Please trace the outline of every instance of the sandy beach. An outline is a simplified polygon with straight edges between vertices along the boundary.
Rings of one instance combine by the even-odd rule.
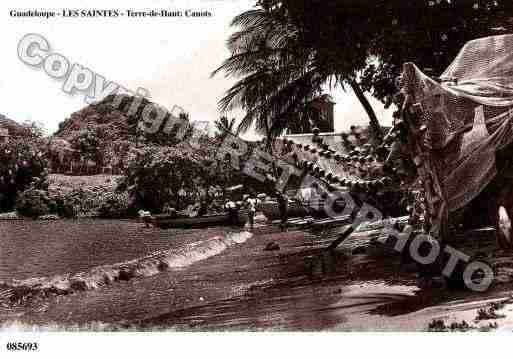
[[[129,280],[117,281],[94,289],[34,299],[18,306],[3,305],[0,311],[2,329],[35,330],[83,329],[98,330],[161,330],[200,331],[204,330],[251,331],[427,331],[433,321],[440,320],[453,330],[507,330],[511,328],[513,306],[510,301],[511,286],[507,284],[497,285],[484,294],[438,288],[420,289],[416,273],[402,265],[399,257],[371,251],[367,254],[348,254],[343,245],[333,253],[327,255],[323,250],[329,242],[321,236],[299,230],[280,231],[277,227],[260,224],[252,233],[231,228],[219,228],[206,231],[190,230],[185,232],[143,228],[141,223],[119,223],[117,232],[126,235],[143,231],[146,235],[138,238],[149,252],[167,248],[180,260],[177,265],[154,273],[149,271]],[[30,254],[23,265],[32,270],[40,265],[47,271],[51,266],[39,257],[30,258]],[[490,319],[476,320],[479,308],[487,310],[492,303],[496,303]],[[84,238],[80,250],[84,255],[96,249],[85,244],[92,239]],[[229,244],[221,248],[210,245],[221,238],[230,238]],[[18,224],[9,225],[13,242],[21,229]],[[118,259],[135,260],[135,252],[128,251],[125,258],[118,252]],[[73,228],[68,225],[68,231],[84,230],[84,225]],[[19,271],[18,278],[25,279],[30,273]],[[120,251],[112,240],[109,250]],[[100,266],[108,263],[104,253],[103,262],[95,262]],[[453,325],[463,321],[467,323],[469,327]],[[443,326],[433,326],[432,330],[443,330]],[[110,222],[97,227],[103,231]],[[62,247],[63,258],[70,254]],[[272,243],[275,250],[265,250]],[[66,249],[76,250],[76,245]],[[86,272],[91,269],[76,268]],[[8,268],[4,266],[3,271],[13,270]]]

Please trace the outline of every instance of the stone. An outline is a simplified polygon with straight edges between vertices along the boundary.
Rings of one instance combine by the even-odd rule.
[[[273,251],[280,250],[280,246],[277,243],[273,242],[269,242],[264,249],[266,251]]]
[[[352,250],[352,254],[354,255],[358,255],[365,254],[367,250],[365,247],[361,246],[357,247]]]

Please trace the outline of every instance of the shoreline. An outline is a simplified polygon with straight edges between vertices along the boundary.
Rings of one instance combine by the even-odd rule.
[[[253,232],[254,236],[244,243],[230,247],[218,254],[205,258],[177,271],[165,271],[127,281],[121,281],[89,291],[80,291],[46,301],[35,306],[25,308],[14,318],[0,310],[2,328],[39,328],[34,330],[85,328],[98,325],[97,330],[148,330],[199,331],[212,330],[235,331],[313,331],[428,331],[431,322],[442,320],[446,331],[508,330],[513,327],[513,304],[506,304],[498,313],[507,317],[474,322],[479,309],[485,309],[492,303],[507,300],[513,293],[513,283],[499,283],[483,294],[445,289],[420,289],[416,274],[403,268],[398,257],[372,251],[367,254],[350,254],[342,247],[329,256],[322,254],[327,242],[321,236],[298,230],[282,232],[276,226],[260,225]],[[192,238],[201,238],[202,230],[154,231],[169,236],[169,244],[174,243],[186,233]],[[353,239],[359,242],[365,240],[365,234],[357,233]],[[265,250],[271,242],[278,245],[276,250]],[[460,325],[463,320],[468,324],[468,329]],[[497,321],[498,329],[493,326]]]

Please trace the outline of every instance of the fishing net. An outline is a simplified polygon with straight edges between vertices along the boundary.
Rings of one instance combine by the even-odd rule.
[[[455,59],[441,76],[441,82],[437,82],[424,74],[412,63],[405,64],[403,75],[406,93],[412,94],[415,102],[420,104],[422,109],[422,121],[426,126],[432,148],[431,155],[432,163],[436,170],[449,211],[454,211],[464,206],[479,194],[497,173],[495,158],[496,152],[513,142],[513,129],[511,125],[513,102],[513,35],[502,35],[473,40],[466,44]]]

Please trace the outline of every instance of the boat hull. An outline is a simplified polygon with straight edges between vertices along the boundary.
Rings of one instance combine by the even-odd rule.
[[[304,217],[311,216],[315,218],[325,218],[329,216],[324,212],[322,204],[318,206],[318,209],[312,207],[308,208],[299,203],[295,202],[291,202],[288,206],[287,211],[287,215],[289,218],[296,217]],[[277,202],[265,202],[261,204],[260,203],[259,208],[266,218],[270,221],[276,220],[281,218],[281,214]]]
[[[219,226],[231,226],[244,227],[248,219],[247,213],[241,212],[237,221],[234,223],[228,215],[221,215],[181,218],[171,217],[167,215],[157,215],[144,218],[144,222],[149,223],[159,228],[205,228]]]

